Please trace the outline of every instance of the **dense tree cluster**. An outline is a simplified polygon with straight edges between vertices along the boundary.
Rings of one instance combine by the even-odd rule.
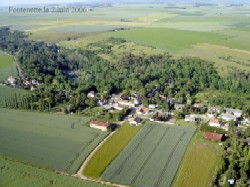
[[[93,101],[85,97],[88,91],[93,90],[100,93],[100,98],[106,98],[112,93],[122,92],[130,94],[135,91],[141,95],[146,96],[145,104],[155,103],[167,110],[172,109],[174,106],[159,99],[159,94],[162,94],[169,98],[175,98],[177,103],[187,103],[194,100],[194,96],[201,91],[212,90],[219,90],[225,93],[222,97],[210,99],[211,104],[223,104],[229,107],[234,107],[247,110],[244,101],[249,96],[250,88],[249,74],[240,73],[236,73],[224,78],[220,77],[212,64],[196,58],[174,59],[168,54],[154,55],[147,56],[139,55],[135,55],[128,52],[120,56],[114,56],[115,63],[101,58],[99,54],[110,53],[110,44],[123,44],[126,40],[110,38],[108,41],[109,45],[97,42],[90,45],[98,45],[99,50],[81,49],[75,50],[63,48],[51,43],[37,42],[26,40],[25,35],[17,31],[12,32],[6,28],[0,29],[1,35],[1,42],[0,49],[16,54],[24,75],[23,79],[35,79],[42,83],[33,94],[35,95],[33,102],[43,103],[50,100],[50,106],[57,106],[60,104],[71,104],[74,110],[83,108],[94,105],[96,101]],[[230,97],[232,92],[240,95],[242,99]],[[195,112],[193,108],[184,109],[189,112]]]
[[[229,132],[229,137],[223,145],[223,150],[222,157],[219,164],[218,165],[213,180],[213,185],[216,186],[230,186],[229,181],[233,181],[234,185],[234,186],[241,187],[246,187],[250,185],[249,181],[250,171],[250,147],[247,142],[245,138],[249,137],[249,130],[244,133],[237,131],[234,123],[233,121],[230,125]]]

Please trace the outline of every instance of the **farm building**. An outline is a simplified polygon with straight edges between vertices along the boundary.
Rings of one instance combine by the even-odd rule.
[[[210,132],[205,132],[204,135],[205,138],[209,140],[216,141],[220,142],[222,139],[223,135],[221,134]]]
[[[96,120],[92,120],[90,123],[90,127],[93,128],[94,128],[104,131],[108,131],[108,130],[111,125],[110,123],[106,122],[104,122]]]

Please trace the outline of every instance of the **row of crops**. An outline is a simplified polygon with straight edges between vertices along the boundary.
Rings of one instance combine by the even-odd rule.
[[[86,126],[86,124],[89,118],[83,118],[62,116],[36,113],[25,112],[10,110],[0,109],[0,155],[12,157],[18,160],[22,160],[28,162],[30,162],[56,170],[63,171],[69,173],[74,173],[78,170],[82,163],[90,153],[107,134],[107,133],[92,129]]]
[[[111,164],[105,171],[102,176],[103,179],[109,181],[135,186],[149,187],[158,186],[170,186],[173,180],[188,144],[195,131],[195,128],[177,127],[164,125],[154,124],[146,124],[143,128],[137,135],[119,155]]]

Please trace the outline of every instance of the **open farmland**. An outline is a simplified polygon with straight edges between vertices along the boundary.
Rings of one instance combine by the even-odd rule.
[[[205,140],[204,139],[202,133],[197,133],[193,138],[190,143],[185,155],[179,171],[177,175],[176,174],[176,179],[172,187],[200,186],[205,187],[210,185],[216,166],[217,165],[220,158],[221,151],[219,146],[218,143],[212,142]]]
[[[135,186],[151,187],[154,186],[170,186],[181,161],[184,153],[189,142],[195,131],[195,128],[189,127],[178,127],[174,126],[164,125],[150,123],[145,125],[142,129],[137,135],[119,155],[111,164],[105,171],[102,176],[103,179],[119,183]]]
[[[25,90],[14,88],[10,88],[12,87],[0,85],[0,108],[6,107],[5,106],[5,99],[9,99],[10,98],[14,95],[26,95],[28,92]]]
[[[32,186],[41,187],[49,186],[58,187],[102,187],[106,186],[99,183],[91,182],[90,181],[80,180],[74,177],[58,174],[52,171],[39,168],[29,165],[18,162],[14,160],[6,159],[2,157],[0,157],[0,186],[3,187],[12,187],[16,186],[21,187],[34,187]]]
[[[0,153],[4,156],[9,156],[19,160],[30,162],[56,170],[63,171],[69,173],[74,173],[77,171],[84,160],[97,145],[107,134],[107,133],[92,129],[86,126],[87,121],[91,118],[70,117],[66,116],[50,115],[46,114],[25,112],[10,110],[0,109]]]
[[[139,127],[132,126],[128,125],[124,125],[116,131],[114,135],[107,140],[93,156],[87,164],[83,172],[85,176],[97,178],[101,176],[102,173],[106,168],[112,161],[123,149],[133,138],[141,128]]]
[[[17,74],[16,67],[14,63],[13,57],[10,55],[2,54],[4,53],[0,52],[0,82],[7,79],[9,75],[16,76]]]

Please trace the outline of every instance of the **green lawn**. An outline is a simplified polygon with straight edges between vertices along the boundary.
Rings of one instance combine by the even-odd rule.
[[[2,157],[0,157],[0,186],[3,187],[39,187],[51,186],[52,187],[102,187],[106,186],[99,183],[89,182],[91,181],[80,180],[76,178],[69,176],[64,175],[55,173],[55,172],[48,170],[44,170],[44,169],[21,163],[14,160],[6,159]]]
[[[13,157],[13,158],[47,167],[52,169],[66,172],[71,174],[77,171],[82,163],[90,153],[107,134],[107,132],[102,132],[86,126],[86,124],[91,118],[76,117],[60,115],[45,114],[41,113],[24,112],[12,110],[0,109],[0,155]]]
[[[1,53],[0,54],[0,82],[4,80],[7,80],[8,76],[13,75],[11,76],[15,76],[17,75],[16,66],[14,65],[14,61],[12,56]]]
[[[201,132],[197,132],[191,141],[188,148],[179,170],[177,176],[176,174],[175,180],[172,186],[173,187],[185,187],[190,186],[194,187],[199,186],[206,187],[210,186],[211,181],[217,164],[221,156],[220,155],[220,151],[221,153],[220,147],[218,143],[212,142],[206,140],[201,136],[203,136]]]
[[[103,172],[106,168],[124,148],[133,138],[141,128],[139,127],[132,126],[128,125],[124,125],[116,131],[114,135],[108,139],[93,156],[90,160],[86,166],[86,167],[83,172],[84,175],[90,177],[96,178],[100,177]]]

